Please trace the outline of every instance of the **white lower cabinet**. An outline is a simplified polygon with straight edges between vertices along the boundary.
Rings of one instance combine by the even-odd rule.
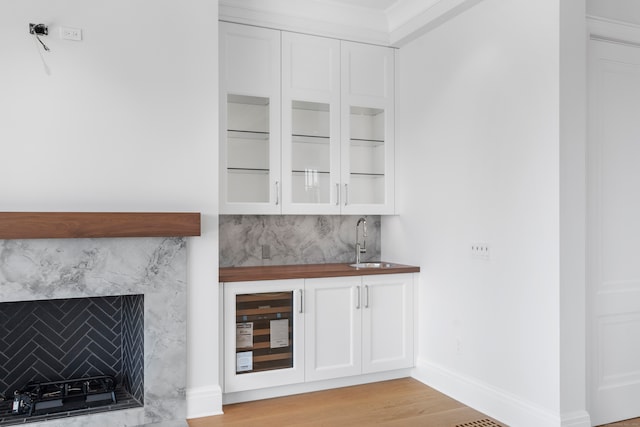
[[[413,274],[397,274],[323,279],[309,279],[305,281],[305,314],[306,318],[305,341],[305,381],[321,380],[412,367],[414,363],[413,356]]]
[[[312,382],[407,368],[414,366],[413,335],[413,309],[414,275],[410,273],[362,276],[225,283],[224,291],[224,392],[229,393],[307,382]]]
[[[362,347],[363,373],[370,373],[405,368],[414,366],[414,317],[413,274],[408,274],[362,276],[363,291],[362,328]]]
[[[307,279],[305,283],[305,314],[307,322],[305,332],[305,380],[310,381],[328,379],[360,374],[362,365],[361,360],[362,352],[361,331],[362,319],[361,288],[362,277],[329,278]]]

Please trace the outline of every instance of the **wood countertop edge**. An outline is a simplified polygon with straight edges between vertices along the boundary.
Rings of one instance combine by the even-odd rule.
[[[325,278],[334,277],[357,276],[388,274],[415,273],[420,272],[420,267],[393,263],[393,267],[377,268],[363,268],[359,269],[350,267],[348,263],[341,264],[312,264],[269,266],[235,267],[221,267],[219,270],[219,283],[276,280]]]

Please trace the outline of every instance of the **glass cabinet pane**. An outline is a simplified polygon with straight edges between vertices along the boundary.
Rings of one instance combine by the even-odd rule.
[[[270,132],[269,127],[269,98],[228,94],[227,102],[227,191],[229,202],[269,202],[269,172],[270,168],[269,157]]]
[[[276,292],[272,293],[242,294],[236,295],[236,374],[291,368],[293,367],[293,326],[292,310],[293,304],[293,292]]]
[[[293,203],[330,203],[330,104],[300,101],[292,101],[292,153],[291,165],[292,199]]]
[[[359,107],[351,106],[350,111],[350,149],[349,153],[350,163],[350,175],[349,204],[384,204],[386,199],[385,188],[385,115],[384,109]]]

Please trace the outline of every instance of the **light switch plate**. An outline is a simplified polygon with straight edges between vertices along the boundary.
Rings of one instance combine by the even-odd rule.
[[[490,246],[486,243],[472,243],[470,251],[473,258],[486,260],[490,260]]]
[[[81,41],[82,39],[82,30],[77,28],[64,27],[60,27],[60,35],[61,39],[68,40]]]

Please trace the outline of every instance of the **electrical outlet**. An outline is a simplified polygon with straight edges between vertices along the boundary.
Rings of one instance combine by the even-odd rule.
[[[266,244],[265,244],[263,245],[262,246],[262,259],[271,259],[270,250],[270,245]]]
[[[82,39],[82,30],[77,28],[64,27],[60,27],[60,35],[61,39],[79,41],[83,40]]]
[[[477,259],[490,260],[490,249],[488,243],[471,243],[471,256]]]

